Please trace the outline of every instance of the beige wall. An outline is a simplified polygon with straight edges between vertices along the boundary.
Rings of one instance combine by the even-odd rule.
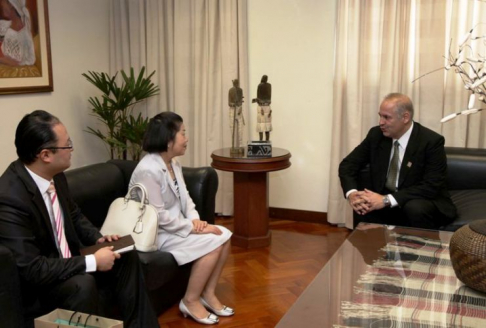
[[[54,92],[4,96],[0,94],[0,148],[2,152],[0,159],[0,172],[3,172],[10,162],[17,158],[14,145],[14,135],[17,124],[24,115],[36,109],[44,109],[59,117],[66,126],[75,145],[75,149],[72,160],[72,167],[77,167],[107,159],[108,155],[100,141],[83,131],[87,125],[95,125],[95,119],[89,115],[88,102],[88,96],[97,95],[96,89],[86,82],[81,74],[89,70],[102,71],[109,71],[109,30],[109,0],[48,0],[49,9],[51,48],[53,66]]]
[[[249,0],[249,45],[250,91],[245,93],[248,99],[255,98],[257,87],[262,75],[267,74],[272,87],[273,130],[271,137],[273,146],[288,149],[292,154],[292,165],[289,169],[270,174],[270,206],[311,211],[327,212],[331,137],[334,35],[335,11],[335,1],[309,0],[282,1],[278,0]],[[252,139],[258,139],[255,129],[256,119],[256,105],[251,106],[251,123]]]

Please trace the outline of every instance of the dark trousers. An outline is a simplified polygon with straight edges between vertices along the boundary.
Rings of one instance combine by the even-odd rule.
[[[102,315],[99,309],[107,304],[99,304],[107,299],[105,298],[100,298],[100,294],[108,294],[114,296],[109,298],[111,302],[115,302],[112,306],[118,307],[124,322],[124,327],[143,328],[159,327],[157,317],[149,301],[146,291],[142,271],[137,252],[133,251],[122,254],[120,259],[116,260],[114,266],[110,271],[80,274],[49,288],[44,295],[42,302],[50,308],[62,308],[92,314]]]
[[[392,208],[388,207],[379,210],[373,211],[365,215],[360,215],[354,212],[354,225],[356,226],[360,222],[376,223],[381,224],[428,229],[438,229],[448,220],[437,208],[431,201],[423,199],[416,199],[408,202],[402,207],[397,206]]]

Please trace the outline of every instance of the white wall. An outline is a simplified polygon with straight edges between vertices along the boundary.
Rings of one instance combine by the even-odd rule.
[[[36,109],[44,109],[57,116],[66,126],[75,146],[75,150],[72,158],[72,168],[105,160],[109,157],[102,143],[92,136],[83,131],[88,126],[94,126],[97,121],[90,115],[87,100],[89,96],[98,95],[95,87],[91,85],[80,75],[89,70],[108,72],[109,66],[109,0],[48,0],[49,10],[51,49],[53,68],[54,92],[17,95],[0,95],[0,148],[2,152],[0,159],[0,172],[3,172],[10,163],[17,158],[14,145],[14,137],[16,126],[24,115]]]
[[[268,75],[272,88],[273,131],[271,137],[273,147],[287,148],[292,154],[292,166],[287,170],[270,173],[270,206],[274,207],[312,211],[327,212],[331,139],[334,33],[336,1],[310,0],[248,0],[249,26],[249,47],[250,91],[245,93],[249,99],[256,97],[256,91],[262,75]],[[252,104],[251,121],[252,140],[259,140],[255,131],[256,121],[256,104]]]

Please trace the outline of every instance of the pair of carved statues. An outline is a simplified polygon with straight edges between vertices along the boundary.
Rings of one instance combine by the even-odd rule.
[[[263,135],[265,132],[265,140],[269,141],[272,128],[272,123],[271,94],[272,92],[270,83],[268,83],[268,75],[263,75],[257,90],[257,98],[252,99],[252,103],[257,103],[257,123],[256,130],[259,134],[260,141],[263,141]],[[230,130],[232,134],[232,149],[242,149],[243,143],[242,139],[243,133],[243,125],[245,125],[245,121],[242,110],[243,98],[243,91],[239,85],[239,81],[236,79],[232,81],[234,86],[229,91],[228,97]]]

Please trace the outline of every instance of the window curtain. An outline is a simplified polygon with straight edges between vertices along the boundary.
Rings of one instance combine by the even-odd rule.
[[[183,117],[189,139],[189,147],[184,157],[178,159],[183,165],[192,167],[209,166],[211,162],[210,154],[216,149],[231,146],[231,138],[228,115],[228,92],[232,85],[232,79],[239,78],[241,88],[248,90],[247,11],[246,0],[112,0],[110,18],[110,70],[112,74],[121,69],[127,70],[132,66],[136,71],[145,65],[148,73],[157,71],[151,80],[160,87],[160,94],[152,98],[145,104],[136,108],[149,117],[163,111],[174,111]],[[233,190],[232,173],[219,172],[219,186],[216,203],[216,211],[225,215],[233,215]]]
[[[334,84],[333,123],[328,222],[352,227],[352,211],[343,194],[338,175],[339,162],[363,140],[370,128],[378,124],[378,110],[383,97],[392,92],[400,92],[408,95],[414,103],[414,120],[446,137],[446,146],[476,147],[485,148],[486,136],[484,132],[486,116],[482,113],[456,119],[441,125],[440,118],[467,108],[469,94],[465,89],[460,77],[451,70],[440,70],[424,76],[412,83],[416,78],[446,65],[445,57],[449,57],[449,50],[457,53],[459,40],[472,28],[482,21],[486,23],[486,3],[478,0],[400,0],[395,1],[381,0],[339,0],[337,9]]]

